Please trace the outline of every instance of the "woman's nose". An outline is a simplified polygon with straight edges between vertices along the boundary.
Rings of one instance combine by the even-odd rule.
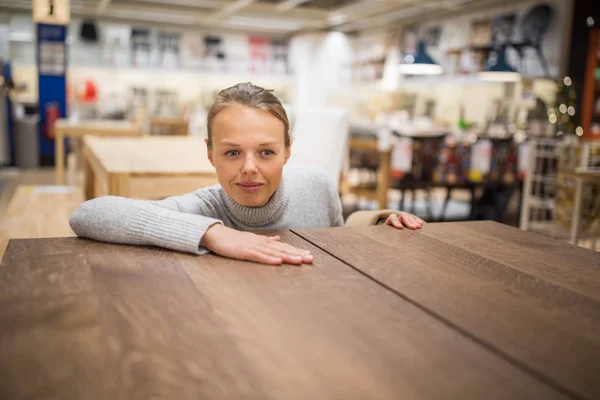
[[[242,173],[245,174],[253,174],[257,173],[257,170],[256,165],[252,156],[247,156],[244,161],[244,163],[242,167]]]

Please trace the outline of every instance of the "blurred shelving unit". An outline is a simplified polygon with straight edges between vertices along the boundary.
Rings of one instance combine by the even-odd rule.
[[[557,175],[559,139],[553,138],[534,138],[529,141],[529,160],[527,164],[527,170],[524,181],[521,212],[520,219],[520,229],[528,231],[534,231],[547,234],[548,226],[553,224],[555,207],[555,196]]]
[[[370,177],[375,179],[355,179],[348,177],[342,182],[341,189],[342,196],[347,196],[352,195],[362,199],[376,202],[379,209],[384,209],[388,208],[388,191],[390,187],[391,161],[391,149],[383,150],[379,149],[377,139],[352,138],[349,143],[350,157],[350,167],[357,166],[363,167],[365,173],[371,172]],[[365,155],[369,157],[372,162],[361,162],[365,160],[353,160],[353,155]],[[362,172],[355,170],[359,174]]]
[[[531,139],[528,169],[525,179],[520,224],[521,229],[568,241],[577,245],[581,240],[588,239],[592,240],[592,248],[596,248],[596,242],[600,235],[600,143],[549,138]]]

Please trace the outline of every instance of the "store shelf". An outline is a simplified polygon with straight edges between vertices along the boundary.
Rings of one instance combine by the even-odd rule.
[[[376,200],[377,198],[377,188],[375,187],[348,187],[345,192],[345,194],[350,194],[365,198],[369,200]]]
[[[276,81],[284,83],[293,83],[296,75],[290,74],[260,73],[240,72],[218,71],[208,71],[200,68],[184,67],[179,68],[167,67],[142,67],[124,67],[103,65],[97,66],[93,66],[81,64],[69,64],[69,69],[104,70],[113,71],[116,73],[134,71],[155,72],[163,74],[190,73],[197,74],[201,76],[225,78],[235,78],[241,81],[246,80],[263,80]],[[17,62],[13,65],[16,67],[35,67],[35,64]]]
[[[528,231],[551,237],[556,239],[563,240],[570,240],[570,229],[567,229],[557,223],[553,221],[538,221],[536,222],[530,222]],[[590,233],[580,233],[579,238],[581,240],[596,238],[600,237],[600,232],[592,232]]]
[[[556,206],[554,199],[550,198],[542,198],[535,196],[530,196],[529,202],[529,206],[532,208],[542,209],[553,210],[557,207]]]
[[[541,182],[551,184],[556,184],[557,182],[556,176],[544,175],[532,175],[532,180],[536,181],[537,182]]]

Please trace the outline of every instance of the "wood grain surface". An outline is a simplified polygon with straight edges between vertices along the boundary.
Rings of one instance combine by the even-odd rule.
[[[289,232],[276,232],[293,245],[311,249],[316,258],[315,265],[273,267],[226,259],[210,254],[199,257],[152,248],[113,245],[73,238],[11,241],[2,266],[0,293],[0,398],[115,399],[376,399],[567,398],[558,392],[427,312]]]
[[[99,301],[94,290],[91,269],[80,250],[74,251],[80,241],[74,238],[64,239],[33,239],[11,240],[0,268],[0,399],[89,399],[114,398],[115,390],[119,371],[112,368],[108,356],[108,348],[98,320]],[[88,246],[95,247],[98,243],[88,242]]]
[[[485,223],[448,223],[444,224],[429,224],[420,231],[400,231],[384,226],[344,229],[299,230],[294,232],[329,252],[370,277],[496,352],[529,374],[576,398],[600,398],[600,382],[597,378],[600,366],[600,303],[597,298],[600,287],[600,272],[596,267],[597,253],[559,242],[543,239],[495,224]]]

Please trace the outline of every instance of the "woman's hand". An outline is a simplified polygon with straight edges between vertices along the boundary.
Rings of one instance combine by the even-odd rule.
[[[404,212],[400,212],[397,214],[391,214],[387,219],[385,223],[386,225],[390,225],[398,229],[403,229],[403,226],[414,230],[419,229],[424,225],[424,221],[412,214]]]
[[[299,249],[282,242],[280,236],[269,237],[247,232],[238,231],[234,229],[226,227],[220,224],[215,224],[206,231],[199,245],[207,248],[215,253],[225,257],[236,259],[252,261],[272,265],[279,265],[286,263],[299,265],[303,263],[312,263],[313,257],[308,250]]]

